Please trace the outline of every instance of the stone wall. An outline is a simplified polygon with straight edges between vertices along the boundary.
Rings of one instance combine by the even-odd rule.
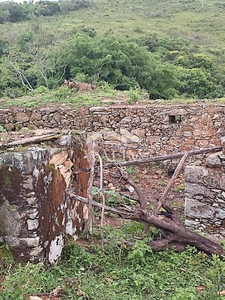
[[[187,166],[185,169],[185,223],[188,227],[212,236],[213,238],[224,239],[225,237],[225,139],[222,138],[223,149],[222,152],[213,154],[207,157],[205,166]]]
[[[154,104],[144,105],[134,105],[126,106],[118,105],[86,108],[88,107],[83,107],[79,111],[75,111],[64,105],[58,107],[35,109],[26,109],[16,108],[0,110],[0,124],[4,126],[8,131],[24,128],[34,129],[41,128],[47,129],[52,128],[79,130],[85,130],[89,137],[99,140],[101,147],[114,155],[123,156],[127,158],[144,158],[149,156],[162,155],[180,151],[221,145],[220,141],[220,137],[225,134],[225,129],[223,125],[225,121],[225,105],[209,104],[203,102],[198,104],[180,105],[173,105],[169,104],[161,105]]]
[[[31,109],[13,108],[0,110],[0,123],[8,132],[8,137],[10,140],[10,132],[18,130],[29,130],[57,128],[61,130],[68,129],[85,133],[88,140],[94,140],[98,141],[99,148],[112,158],[135,159],[184,151],[221,145],[221,137],[225,136],[225,105],[213,104],[202,102],[196,104],[182,105],[160,104],[138,105],[117,105],[97,107],[82,107],[78,112],[64,105],[52,107],[45,107],[38,109]],[[204,230],[210,233],[219,229],[223,231],[225,189],[223,181],[225,176],[222,166],[222,156],[217,158],[216,168],[209,164],[205,166],[188,166],[185,171],[186,189],[186,224],[196,229]],[[20,230],[24,234],[23,238],[33,238],[37,245],[37,228],[44,228],[45,224],[41,227],[41,222],[37,220],[39,212],[30,206],[30,212],[23,217],[26,227],[19,224]],[[42,199],[35,198],[34,205],[40,200],[44,202],[40,208],[44,211],[49,210],[49,213],[54,215],[52,208],[47,205],[48,199],[43,195],[43,190],[39,187],[38,193]],[[48,169],[49,161],[46,161],[42,167],[48,178],[52,176],[54,170]],[[57,172],[55,186],[61,185],[65,187],[65,183]],[[57,233],[52,240],[53,245],[61,243],[61,238]],[[86,178],[79,178],[78,189],[86,184]],[[203,161],[201,156],[187,159],[189,164],[199,159]],[[63,192],[58,203],[68,203]],[[39,174],[39,180],[33,181],[43,183],[46,179]],[[48,257],[52,246],[47,245],[46,249]],[[66,225],[72,233],[74,229],[72,225]],[[43,232],[42,246],[47,236]],[[66,222],[62,217],[55,218],[61,222]],[[21,155],[16,153],[13,162],[17,163],[16,155]],[[19,214],[16,206],[15,217]],[[62,204],[61,207],[67,210],[66,205]],[[66,224],[72,224],[69,220]],[[0,138],[4,143],[4,138]],[[33,155],[29,153],[29,158]],[[24,178],[24,183],[28,179]],[[17,195],[20,191],[15,191]],[[56,224],[52,227],[57,228]],[[76,164],[79,165],[79,159]]]
[[[74,192],[82,196],[87,197],[86,193],[89,174],[83,173],[73,176],[73,168],[83,168],[89,166],[84,151],[81,147],[81,142],[77,143],[72,136],[69,135],[60,137],[54,144],[47,145],[18,148],[0,153],[0,242],[9,244],[16,258],[23,261],[42,261],[52,263],[57,260],[61,253],[66,236],[71,236],[74,240],[82,230],[84,218],[86,218],[86,208],[79,202],[73,201],[70,197],[70,192]]]

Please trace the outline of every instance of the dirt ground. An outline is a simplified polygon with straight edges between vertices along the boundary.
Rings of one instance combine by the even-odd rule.
[[[168,168],[160,164],[155,164],[145,164],[138,166],[134,166],[124,167],[124,169],[128,174],[129,178],[131,178],[141,189],[144,196],[146,200],[149,204],[150,209],[154,208],[167,185],[170,179],[171,179],[171,175],[168,175]],[[109,191],[110,195],[106,196],[107,200],[115,191],[115,195],[119,195],[124,196],[127,198],[133,199],[137,198],[136,193],[132,187],[123,180],[116,169],[109,169],[104,171],[104,190]],[[184,216],[184,175],[182,171],[176,180],[174,184],[169,191],[166,197],[166,202],[174,208],[178,213],[181,217]],[[120,226],[120,222],[117,217],[115,219],[106,217],[105,219],[107,224],[113,226]],[[98,185],[98,181],[95,181],[94,184]],[[120,199],[118,199],[118,204],[119,206]]]

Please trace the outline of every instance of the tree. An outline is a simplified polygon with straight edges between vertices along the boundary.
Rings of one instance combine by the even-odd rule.
[[[71,49],[68,60],[71,74],[71,77],[75,78],[78,73],[82,73],[91,81],[93,77],[97,74],[100,81],[105,81],[112,85],[117,89],[123,90],[127,90],[139,87],[147,90],[153,99],[159,97],[167,99],[175,95],[176,91],[175,88],[177,84],[176,75],[172,67],[168,64],[163,64],[159,57],[149,52],[147,48],[129,40],[125,41],[112,37],[98,38],[99,37],[91,38],[92,37],[81,35],[83,36],[77,36],[68,44],[67,49]]]
[[[199,68],[186,69],[181,67],[178,70],[179,77],[181,84],[179,88],[180,93],[188,96],[202,98],[207,98],[210,94],[213,88],[213,84],[211,76],[211,74]]]
[[[4,3],[0,3],[0,23],[10,22],[14,22],[13,23],[21,21],[23,18],[23,14],[22,5],[14,2],[2,2]]]
[[[59,4],[56,2],[45,1],[42,1],[38,2],[34,11],[34,14],[37,16],[52,16],[56,14],[60,13],[61,10]]]

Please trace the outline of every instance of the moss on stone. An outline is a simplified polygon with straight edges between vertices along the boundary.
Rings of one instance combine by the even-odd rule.
[[[9,203],[14,204],[18,204],[18,195],[20,195],[22,179],[22,175],[21,175],[20,171],[11,165],[4,165],[0,167],[0,205],[2,205],[5,201],[6,199]]]

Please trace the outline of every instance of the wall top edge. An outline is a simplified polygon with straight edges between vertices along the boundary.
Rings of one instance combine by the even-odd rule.
[[[84,106],[79,109],[75,109],[69,106],[59,105],[55,105],[55,106],[51,104],[51,108],[42,107],[38,108],[36,107],[32,107],[26,108],[15,106],[17,107],[5,108],[0,109],[0,113],[9,113],[13,111],[15,112],[19,112],[24,111],[22,112],[31,111],[39,111],[52,112],[61,110],[63,111],[65,110],[78,111],[83,108],[84,110],[84,108],[92,112],[108,111],[114,109],[135,109],[164,108],[166,109],[171,108],[189,108],[189,109],[197,107],[220,107],[224,108],[225,106],[225,102],[224,104],[212,103],[204,103],[182,104],[171,104],[173,103],[159,104],[149,103],[150,104],[145,104],[123,105],[116,105],[98,106],[88,107]]]

